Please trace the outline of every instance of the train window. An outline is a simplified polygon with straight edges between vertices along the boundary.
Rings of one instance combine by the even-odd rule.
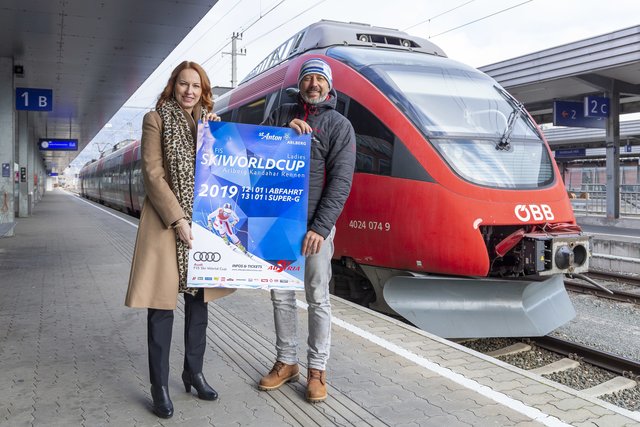
[[[266,102],[266,98],[262,98],[258,100],[246,105],[239,108],[238,113],[237,120],[239,123],[252,124],[260,124],[264,120],[265,106]]]
[[[392,160],[394,136],[382,122],[369,111],[356,101],[351,98],[349,105],[347,116],[353,126],[356,136],[357,153],[356,156],[356,172],[372,173],[382,175],[391,175],[391,170],[390,165]]]

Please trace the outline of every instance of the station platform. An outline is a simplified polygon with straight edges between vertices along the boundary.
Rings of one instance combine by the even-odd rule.
[[[589,269],[607,272],[609,271],[626,274],[640,275],[640,219],[633,219],[627,218],[615,221],[609,221],[601,217],[576,217],[577,222],[584,232],[592,236],[592,255]]]
[[[136,230],[137,220],[61,191],[48,192],[29,218],[18,218],[14,237],[0,240],[0,426],[155,426],[159,425],[220,426],[524,426],[634,426],[640,424],[640,413],[623,410],[466,348],[332,296],[334,321],[331,357],[327,371],[329,397],[325,403],[309,404],[304,399],[305,378],[271,392],[258,391],[255,383],[270,369],[275,357],[272,309],[267,291],[242,290],[209,305],[208,349],[205,356],[204,375],[221,396],[216,402],[201,401],[193,394],[186,394],[181,383],[183,309],[180,301],[175,319],[169,388],[176,412],[170,420],[157,419],[150,411],[146,337],[146,311],[123,306]],[[306,337],[305,305],[300,294],[300,337]],[[300,339],[301,375],[306,377],[306,346]]]

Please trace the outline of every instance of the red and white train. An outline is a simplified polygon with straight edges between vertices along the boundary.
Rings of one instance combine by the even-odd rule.
[[[357,162],[352,191],[337,225],[334,259],[334,293],[381,310],[393,309],[418,326],[445,337],[514,336],[544,335],[576,315],[562,283],[563,274],[588,271],[590,239],[577,228],[568,196],[543,135],[524,108],[493,79],[477,70],[448,58],[440,48],[428,41],[391,29],[323,20],[301,31],[279,46],[234,89],[216,100],[215,111],[226,121],[258,124],[280,103],[293,102],[299,65],[310,57],[320,57],[332,66],[334,87],[338,94],[338,110],[352,122],[357,139]],[[137,213],[142,199],[139,144],[135,142],[82,169],[82,192],[84,196]]]

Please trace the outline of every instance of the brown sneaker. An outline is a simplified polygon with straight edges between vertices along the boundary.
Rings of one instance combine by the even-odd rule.
[[[312,368],[308,368],[308,379],[306,395],[306,399],[310,402],[314,403],[323,401],[327,398],[326,383],[326,373],[325,371]]]
[[[288,365],[277,360],[269,374],[262,377],[259,383],[258,388],[265,391],[275,390],[279,388],[288,381],[293,381],[299,379],[299,369],[298,364],[292,365]]]

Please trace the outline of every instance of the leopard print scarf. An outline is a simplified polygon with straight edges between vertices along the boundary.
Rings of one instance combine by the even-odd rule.
[[[189,222],[191,218],[194,194],[195,164],[195,157],[196,145],[188,122],[185,113],[174,99],[170,99],[157,109],[163,123],[162,137],[164,154],[168,164],[170,183],[172,189]],[[187,288],[187,276],[189,251],[188,246],[181,241],[176,234],[177,248],[177,257],[179,277],[179,292],[196,295],[198,288]],[[199,119],[204,121],[207,111],[202,109]]]

